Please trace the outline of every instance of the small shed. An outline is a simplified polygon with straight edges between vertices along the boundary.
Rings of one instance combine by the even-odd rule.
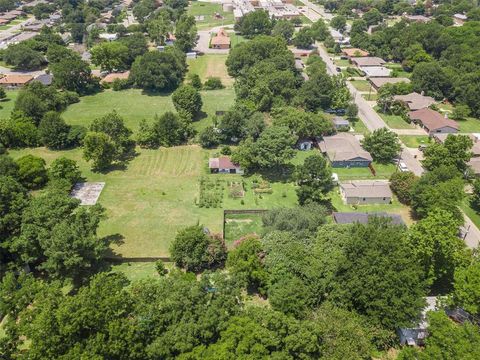
[[[222,156],[217,158],[209,158],[209,168],[211,173],[237,174],[243,174],[243,169],[241,169],[240,165],[236,164],[231,161],[230,157],[226,156]]]
[[[306,151],[310,150],[315,147],[315,145],[316,141],[310,138],[299,138],[297,142],[296,146],[299,150]]]
[[[332,119],[332,122],[336,130],[349,130],[350,128],[350,124],[348,120],[342,117],[337,116]]]

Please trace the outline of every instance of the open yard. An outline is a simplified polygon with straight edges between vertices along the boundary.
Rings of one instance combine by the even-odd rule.
[[[412,148],[418,148],[418,146],[423,145],[427,145],[431,143],[432,143],[432,141],[430,137],[426,135],[425,136],[405,135],[400,135],[399,137],[400,139],[407,147]]]
[[[246,235],[252,234],[256,234],[260,235],[262,228],[262,214],[228,214],[226,218],[225,231],[225,241],[228,247],[232,247],[233,242]]]
[[[405,121],[402,117],[398,115],[388,114],[378,111],[379,110],[378,106],[375,106],[375,109],[380,117],[385,121],[390,128],[397,129],[411,129],[415,128],[415,126]]]
[[[10,91],[6,91],[7,98],[1,101],[0,102],[0,119],[9,118],[10,114],[13,109],[15,101],[18,95],[18,91],[16,90],[8,90]]]
[[[370,91],[371,87],[370,83],[366,80],[352,80],[351,83],[358,91],[366,92]]]
[[[476,226],[480,228],[480,215],[476,210],[471,207],[470,200],[471,198],[467,195],[460,206],[461,210],[469,217]]]
[[[223,12],[221,4],[217,4],[197,1],[192,1],[187,11],[188,15],[196,16],[196,26],[198,30],[202,30],[209,29],[213,27],[226,25],[235,23],[234,22],[233,12]],[[216,13],[221,17],[215,17]],[[203,16],[203,20],[199,17]]]
[[[381,164],[373,162],[372,165],[376,172],[376,175],[374,176],[368,167],[337,168],[332,168],[333,172],[338,174],[340,180],[366,179],[388,179],[395,171],[397,167],[393,164]]]
[[[85,96],[81,98],[80,102],[69,106],[62,115],[68,124],[75,125],[80,125],[87,126],[95,119],[115,110],[124,118],[127,127],[137,132],[139,121],[145,119],[151,123],[155,115],[160,115],[167,111],[174,111],[174,107],[171,99],[171,94],[148,94],[139,89],[129,89],[121,91],[106,90],[91,96]],[[234,102],[234,89],[221,89],[223,90],[201,91],[203,103],[203,110],[207,116],[193,124],[198,129],[210,123],[212,117],[217,110],[227,110]]]
[[[228,55],[218,54],[209,54],[200,56],[195,59],[191,59],[187,60],[189,68],[189,73],[195,74],[199,75],[203,83],[208,77],[219,77],[224,85],[228,88],[232,87],[234,81],[235,80],[228,75],[227,70],[225,63]]]

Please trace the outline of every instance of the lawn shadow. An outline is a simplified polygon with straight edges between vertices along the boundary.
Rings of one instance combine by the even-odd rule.
[[[143,89],[142,91],[142,95],[144,95],[154,97],[167,97],[171,96],[173,91],[158,91],[146,89]]]
[[[292,164],[285,164],[287,165],[273,167],[273,168],[261,170],[257,172],[264,178],[269,181],[274,182],[280,182],[284,183],[289,182],[293,180],[293,174],[295,170],[295,166]]]
[[[208,114],[206,112],[202,111],[200,111],[192,120],[192,121],[197,122],[202,120],[208,117]]]

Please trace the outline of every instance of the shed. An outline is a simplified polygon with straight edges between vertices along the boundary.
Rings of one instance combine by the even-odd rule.
[[[239,174],[243,174],[243,171],[239,165],[232,162],[229,156],[222,156],[222,157],[214,158],[210,158],[209,161],[209,168],[211,173],[222,173]]]
[[[343,118],[344,117],[335,116],[332,120],[332,122],[336,130],[349,130],[350,128],[350,124],[348,120]]]
[[[230,47],[230,38],[223,28],[221,28],[211,40],[210,44],[213,49],[229,49]]]
[[[105,76],[101,81],[101,83],[112,83],[116,80],[127,80],[129,77],[130,71],[124,71],[126,72],[111,73]]]

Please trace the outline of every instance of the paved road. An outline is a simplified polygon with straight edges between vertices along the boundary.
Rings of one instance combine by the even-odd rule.
[[[325,12],[323,7],[317,5],[307,0],[298,0],[301,2],[307,7],[310,9],[309,14],[305,13],[303,14],[308,18],[313,21],[317,21],[315,19],[319,20],[318,19],[318,17],[313,13],[318,13],[323,19],[327,20],[331,20],[333,17],[333,15]],[[310,13],[312,17],[312,18],[309,17]]]
[[[0,42],[4,41],[5,40],[19,32],[21,30],[22,26],[28,25],[30,23],[35,21],[35,17],[31,17],[22,22],[15,25],[13,25],[9,28],[5,30],[0,31]]]

